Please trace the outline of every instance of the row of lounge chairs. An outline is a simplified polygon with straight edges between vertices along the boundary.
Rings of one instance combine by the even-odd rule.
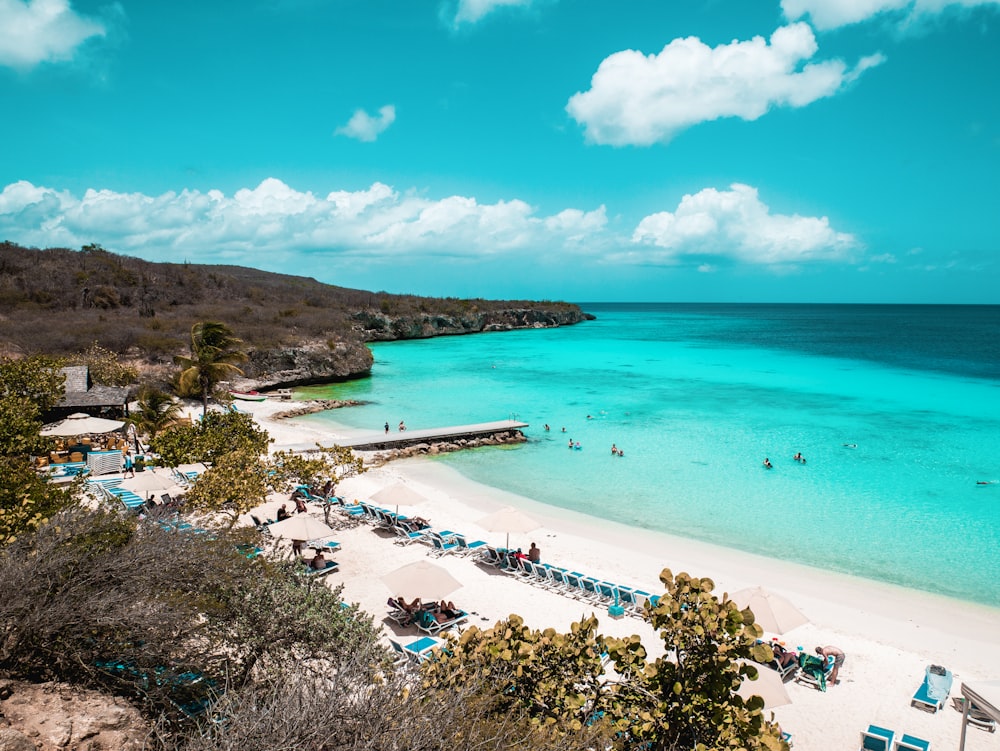
[[[120,487],[122,481],[119,477],[111,479],[93,479],[87,480],[87,489],[91,495],[98,499],[115,503],[119,502],[130,510],[137,511],[145,506],[145,501],[141,496],[130,490]]]
[[[406,545],[419,542],[432,548],[432,555],[443,555],[452,553],[463,554],[470,554],[487,545],[484,541],[478,540],[470,541],[461,533],[450,530],[435,530],[430,526],[422,526],[413,519],[386,509],[365,502],[349,505],[344,504],[341,499],[335,499],[347,513],[367,521],[377,527],[392,532],[396,537],[396,543]]]
[[[573,571],[550,564],[533,563],[529,560],[512,558],[506,550],[486,545],[480,555],[479,562],[505,572],[537,586],[596,605],[619,605],[624,613],[639,617],[644,616],[647,605],[654,608],[660,598],[642,590],[596,578],[577,571]]]

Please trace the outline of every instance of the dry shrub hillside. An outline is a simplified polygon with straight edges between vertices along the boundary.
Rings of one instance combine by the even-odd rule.
[[[564,312],[577,307],[563,303],[445,299],[365,291],[324,284],[313,279],[233,266],[150,262],[109,252],[97,245],[89,245],[78,251],[64,248],[34,249],[3,241],[0,252],[0,355],[43,353],[59,355],[81,351],[95,341],[119,354],[130,354],[152,362],[167,361],[187,346],[191,324],[201,320],[217,320],[229,323],[250,348],[263,349],[292,345],[308,340],[364,340],[352,316],[370,311],[392,317],[423,315],[455,316],[514,308],[533,308]]]

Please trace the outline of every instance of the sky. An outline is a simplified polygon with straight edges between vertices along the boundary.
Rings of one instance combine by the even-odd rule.
[[[0,0],[0,239],[40,248],[98,244],[111,251],[155,261],[234,264],[305,276],[345,287],[418,295],[575,301],[957,303],[1000,304],[1000,0],[210,0]]]

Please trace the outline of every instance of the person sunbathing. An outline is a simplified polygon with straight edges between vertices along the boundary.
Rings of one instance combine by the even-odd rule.
[[[318,551],[314,557],[310,560],[309,566],[314,570],[320,571],[327,568],[327,562],[322,552]]]

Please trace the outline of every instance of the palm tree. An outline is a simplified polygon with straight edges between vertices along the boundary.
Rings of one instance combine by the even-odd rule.
[[[207,413],[208,398],[215,385],[233,375],[244,373],[234,363],[246,361],[248,355],[236,348],[243,343],[225,324],[218,322],[198,322],[193,325],[191,331],[191,356],[175,356],[174,360],[182,369],[178,381],[181,388],[188,391],[200,393],[203,404],[203,415]]]
[[[154,387],[147,387],[141,390],[137,399],[137,409],[132,413],[131,422],[136,425],[140,432],[148,436],[151,441],[156,435],[177,420],[180,408],[172,396]]]

